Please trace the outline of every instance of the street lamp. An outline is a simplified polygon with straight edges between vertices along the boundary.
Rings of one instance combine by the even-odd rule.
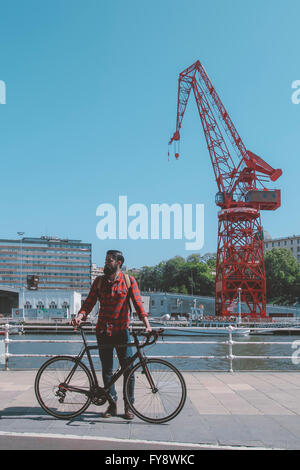
[[[23,270],[22,251],[22,240],[23,242],[22,236],[23,236],[25,232],[17,232],[18,236],[20,236],[20,285],[21,303],[22,313],[23,317],[23,321],[25,320],[24,309],[24,298],[23,279]]]
[[[191,269],[191,294],[193,297],[194,288],[193,290],[194,286],[193,276],[193,272]]]

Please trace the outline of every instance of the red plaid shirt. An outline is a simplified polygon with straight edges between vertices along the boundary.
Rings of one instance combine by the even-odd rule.
[[[129,313],[129,306],[127,300],[128,290],[123,273],[120,271],[118,275],[114,281],[110,281],[104,275],[101,282],[100,293],[98,287],[100,278],[98,276],[94,281],[87,297],[78,313],[84,314],[83,320],[85,320],[99,299],[100,305],[97,324],[96,328],[98,332],[105,332],[110,335],[126,329],[129,327],[130,318]],[[137,283],[134,277],[129,276],[131,283],[131,297],[137,313],[141,320],[148,315],[143,308],[142,301]]]

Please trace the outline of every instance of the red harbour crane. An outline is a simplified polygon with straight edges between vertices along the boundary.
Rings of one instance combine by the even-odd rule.
[[[266,316],[266,284],[263,247],[263,234],[260,215],[260,210],[274,210],[280,207],[281,201],[280,189],[266,189],[265,182],[276,181],[282,174],[282,169],[274,169],[260,157],[246,148],[231,119],[200,61],[196,62],[179,74],[176,130],[169,143],[175,142],[175,147],[180,139],[181,126],[188,101],[192,90],[195,98],[218,189],[215,201],[220,208],[218,215],[218,231],[215,294],[215,314],[225,316],[235,314],[238,300],[243,306],[242,316],[261,317]],[[179,153],[175,149],[175,157],[179,159]]]

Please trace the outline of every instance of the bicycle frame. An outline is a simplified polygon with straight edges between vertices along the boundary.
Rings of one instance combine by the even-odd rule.
[[[120,367],[113,375],[107,387],[100,387],[90,351],[99,349],[98,345],[88,346],[83,329],[80,325],[79,327],[80,333],[81,333],[84,345],[82,350],[76,358],[74,366],[67,377],[65,383],[60,384],[60,388],[79,393],[88,394],[91,392],[89,391],[68,385],[69,380],[70,381],[83,357],[86,353],[87,356],[93,381],[93,391],[103,392],[109,403],[113,401],[109,393],[109,389],[131,366],[137,359],[139,359],[153,392],[156,391],[153,381],[146,365],[146,358],[144,354],[141,350],[147,345],[153,344],[157,338],[156,338],[151,342],[147,339],[144,343],[140,344],[137,338],[137,333],[132,332],[134,339],[134,343],[128,343],[119,346],[127,347],[134,346],[137,350],[134,355],[127,359],[127,363],[126,366]]]

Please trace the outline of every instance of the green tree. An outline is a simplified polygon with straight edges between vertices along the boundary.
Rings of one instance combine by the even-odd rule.
[[[215,271],[216,269],[216,261],[217,257],[216,254],[212,254],[207,260],[206,263],[211,269]]]
[[[214,276],[212,275],[210,267],[206,263],[200,262],[194,263],[186,263],[184,268],[185,272],[185,277],[190,279],[190,281],[187,285],[189,293],[193,295],[213,295],[214,289]],[[193,291],[191,291],[191,280],[193,285]]]
[[[186,262],[189,263],[197,263],[201,262],[201,255],[199,253],[195,253],[190,255],[186,258]]]
[[[162,269],[162,275],[163,279],[162,286],[163,290],[169,292],[171,288],[179,288],[182,284],[186,284],[182,278],[181,274],[183,266],[184,266],[185,262],[184,258],[180,256],[176,256],[166,261]]]
[[[265,267],[266,275],[267,297],[267,301],[275,301],[278,303],[288,302],[293,304],[298,296],[300,301],[300,266],[289,250],[283,248],[281,249],[273,248],[273,249],[265,253]]]
[[[144,266],[140,271],[138,280],[141,290],[145,291],[149,291],[160,290],[160,283],[161,283],[159,270],[156,265],[155,267]]]
[[[141,289],[144,291],[154,290],[195,295],[214,295],[214,275],[212,274],[214,262],[210,256],[204,261],[200,255],[196,253],[188,256],[186,260],[180,256],[176,256],[166,261],[161,262],[157,265],[152,267],[144,266],[136,276]]]

